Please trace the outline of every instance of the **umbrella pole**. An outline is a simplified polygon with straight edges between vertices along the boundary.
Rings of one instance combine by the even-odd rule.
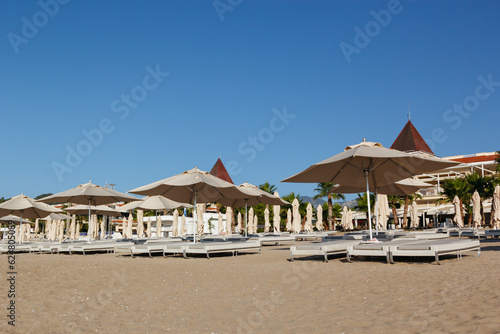
[[[369,185],[369,181],[368,177],[369,173],[368,170],[365,170],[366,190],[367,197],[368,215],[368,220],[367,220],[369,227],[369,232],[370,240],[374,239],[373,238],[371,222],[371,205],[370,200]]]
[[[194,193],[194,216],[193,214],[195,226],[193,236],[193,243],[196,243],[197,225],[197,212],[196,199],[197,191],[195,188]]]
[[[248,233],[247,234],[248,230],[247,211],[247,207],[248,199],[245,199],[245,237],[247,237]]]
[[[90,229],[91,213],[91,200],[89,197],[89,204],[88,225],[87,235],[89,236],[89,241],[92,241],[92,238],[90,234],[89,235]]]
[[[377,237],[379,233],[379,217],[380,215],[379,210],[378,194],[378,190],[376,190],[375,195],[375,213],[376,229],[376,233]]]

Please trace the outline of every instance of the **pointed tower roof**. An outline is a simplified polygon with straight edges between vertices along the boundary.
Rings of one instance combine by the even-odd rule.
[[[420,151],[429,153],[434,155],[434,154],[425,141],[411,122],[409,119],[407,123],[390,148],[408,152],[409,151]]]
[[[228,173],[220,158],[216,161],[216,162],[212,169],[211,168],[210,174],[230,183],[234,183]]]

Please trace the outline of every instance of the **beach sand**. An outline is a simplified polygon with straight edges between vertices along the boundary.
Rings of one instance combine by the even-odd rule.
[[[300,258],[293,262],[289,262],[289,246],[264,247],[261,254],[249,253],[236,256],[215,255],[210,259],[200,257],[185,259],[175,256],[134,257],[107,254],[79,255],[21,254],[17,255],[16,310],[16,327],[8,326],[5,316],[0,325],[0,332],[7,333],[368,333],[500,333],[500,279],[500,240],[482,241],[482,253],[480,257],[462,261],[450,258],[443,261],[444,265],[431,264],[432,258],[411,263],[400,261],[393,265],[386,264],[384,259],[363,259],[349,264],[344,257],[334,257],[326,264],[319,258]],[[1,304],[5,314],[8,303],[5,275],[7,271],[7,255],[1,255],[2,283]]]

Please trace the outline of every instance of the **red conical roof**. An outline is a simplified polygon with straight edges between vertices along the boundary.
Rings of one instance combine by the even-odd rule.
[[[216,162],[212,169],[211,168],[210,174],[228,182],[233,183],[233,182],[227,171],[220,158],[216,161]]]
[[[417,130],[409,120],[403,129],[390,148],[408,152],[409,151],[421,151],[429,153],[434,155],[434,154]]]

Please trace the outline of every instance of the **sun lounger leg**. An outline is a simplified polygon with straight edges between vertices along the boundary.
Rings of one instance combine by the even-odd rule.
[[[207,251],[207,259],[210,259],[209,255],[209,251]]]
[[[187,259],[187,254],[186,250],[183,250],[183,257]]]
[[[351,256],[349,252],[350,251],[347,251],[346,256],[346,258],[348,262],[352,262]]]
[[[437,264],[440,265],[441,264],[439,260],[439,254],[436,250],[435,255],[435,259]]]
[[[324,262],[327,263],[328,263],[328,255],[326,251],[324,253]]]

